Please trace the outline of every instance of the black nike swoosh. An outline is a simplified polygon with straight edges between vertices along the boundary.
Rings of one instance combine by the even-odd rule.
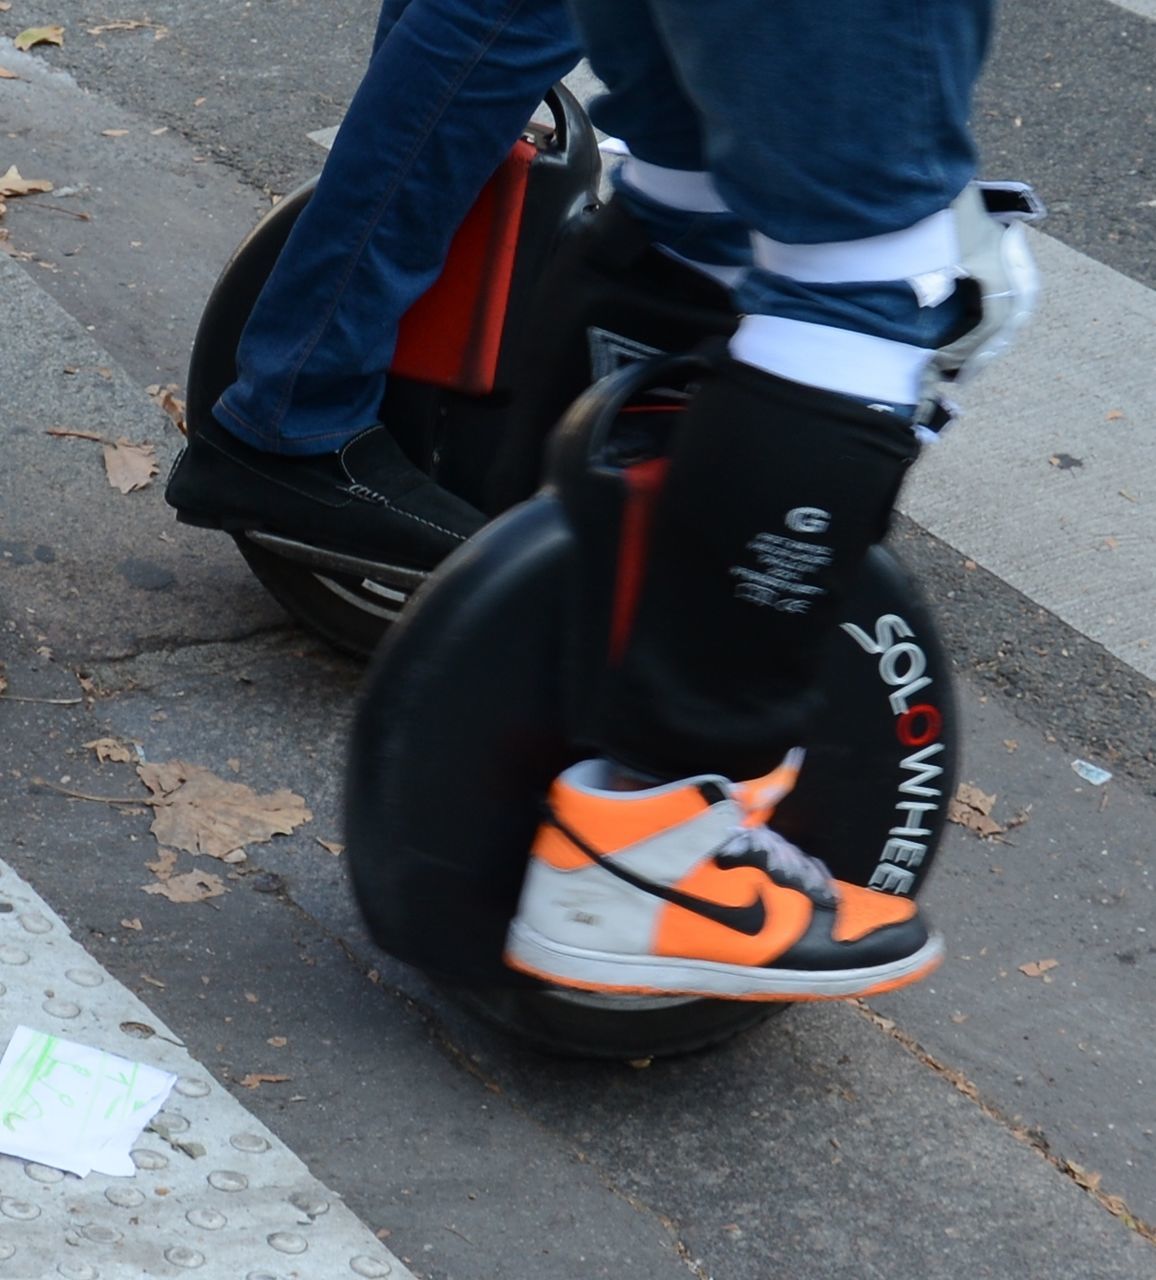
[[[739,906],[731,906],[706,899],[646,880],[601,854],[547,809],[545,819],[578,848],[584,855],[614,876],[636,888],[744,935],[753,937],[763,932],[768,914],[762,895],[757,894],[752,902]]]

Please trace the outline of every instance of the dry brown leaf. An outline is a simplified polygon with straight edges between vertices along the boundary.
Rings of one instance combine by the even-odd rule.
[[[949,801],[947,813],[948,820],[971,830],[982,838],[1004,833],[1005,828],[989,816],[996,798],[994,794],[989,795],[971,784],[960,784],[954,797]]]
[[[11,10],[11,5],[10,0],[0,0],[0,12],[5,12]]]
[[[1117,409],[1108,412],[1105,420],[1110,422],[1120,420],[1124,418],[1124,414],[1123,411]]]
[[[327,851],[336,856],[341,855],[344,851],[344,844],[315,837],[317,843]]]
[[[146,862],[146,868],[153,871],[160,881],[167,880],[174,874],[176,865],[178,860],[175,852],[165,849],[159,849],[156,861]]]
[[[12,43],[17,50],[24,51],[41,44],[63,45],[64,27],[59,25],[51,25],[39,27],[29,28],[19,34]]]
[[[108,762],[133,762],[138,757],[134,748],[116,739],[107,737],[90,741],[83,744],[87,748],[92,749],[101,763]]]
[[[313,816],[301,797],[285,789],[261,796],[244,784],[223,780],[204,768],[178,760],[160,764],[138,765],[137,773],[155,796],[155,815],[151,830],[161,844],[194,853],[202,853],[222,860],[243,849],[246,844],[265,842],[277,834],[288,834]]]
[[[4,67],[0,66],[0,79],[21,79],[20,76]]]
[[[176,394],[181,390],[177,384],[169,384],[163,387],[158,384],[153,384],[146,388],[147,393],[172,420],[182,433],[187,435],[187,427],[185,417],[185,402]]]
[[[1029,962],[1018,966],[1019,971],[1030,977],[1040,977],[1059,965],[1058,959],[1044,959],[1044,960]]]
[[[274,1036],[267,1039],[267,1043],[272,1047],[277,1048],[284,1048],[288,1043],[287,1037],[282,1036]]]
[[[146,973],[139,974],[142,981],[158,989],[166,989],[166,984],[162,981],[157,979]]]
[[[101,131],[101,136],[112,138],[120,138],[128,135],[130,131],[126,129],[107,129]]]
[[[152,444],[133,444],[122,436],[114,442],[106,442],[102,445],[106,471],[110,485],[124,494],[145,488],[160,471]]]
[[[246,1074],[238,1083],[243,1087],[250,1089],[255,1089],[266,1083],[281,1083],[291,1081],[287,1075],[259,1072]]]
[[[162,896],[175,903],[183,904],[200,902],[223,895],[226,891],[226,887],[219,877],[213,874],[194,870],[190,872],[170,876],[154,884],[142,886],[143,892]]]
[[[99,433],[67,428],[48,428],[44,433],[50,436],[60,438],[76,438],[96,442],[106,443],[105,438]],[[65,373],[74,373],[78,370],[66,368]]]
[[[47,192],[53,190],[53,184],[50,180],[34,179],[26,179],[21,176],[16,166],[12,165],[4,174],[0,175],[0,197],[16,197],[43,192]]]
[[[1066,1167],[1078,1185],[1092,1191],[1098,1190],[1102,1181],[1102,1174],[1088,1170],[1074,1161],[1065,1161]]]
[[[154,31],[155,39],[159,40],[165,38],[168,34],[168,29],[162,25],[147,19],[138,20],[134,19],[124,19],[111,21],[86,30],[89,35],[97,36],[110,32],[129,31],[143,29],[150,29]]]
[[[135,931],[141,931],[143,927],[141,919],[135,918],[126,918],[119,921],[120,925],[125,928]]]

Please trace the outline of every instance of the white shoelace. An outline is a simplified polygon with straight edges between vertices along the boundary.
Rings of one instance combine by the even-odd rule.
[[[736,826],[719,850],[720,854],[737,856],[752,852],[762,854],[766,859],[768,870],[777,870],[807,893],[818,893],[827,898],[833,898],[834,892],[830,871],[822,861],[805,853],[780,834],[763,825],[753,827]]]

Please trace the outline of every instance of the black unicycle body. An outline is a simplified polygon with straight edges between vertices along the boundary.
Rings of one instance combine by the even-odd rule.
[[[705,370],[696,356],[655,357],[656,352],[685,352],[732,329],[736,319],[719,288],[614,234],[614,253],[572,290],[567,272],[583,265],[583,235],[612,216],[597,205],[599,166],[595,136],[578,102],[561,87],[548,97],[549,121],[528,131],[459,234],[442,278],[406,319],[381,416],[417,465],[493,519],[438,567],[361,560],[256,530],[234,536],[253,572],[296,619],[347,652],[375,655],[359,702],[346,782],[346,850],[356,898],[374,939],[390,954],[451,986],[461,1001],[524,1042],[550,1051],[628,1059],[683,1052],[716,1043],[761,1020],[778,1005],[699,998],[598,996],[550,987],[507,969],[501,958],[545,789],[557,774],[584,753],[572,672],[598,656],[574,650],[574,637],[599,631],[574,613],[583,542],[593,526],[570,499],[579,488],[602,538],[614,540],[632,467],[662,452],[661,439],[639,441],[623,424],[637,400],[689,387]],[[934,859],[954,779],[957,733],[948,662],[918,587],[886,549],[872,550],[828,652],[825,670],[826,710],[812,737],[799,785],[776,813],[775,826],[846,880],[903,895],[917,894]],[[235,375],[234,354],[246,318],[313,184],[278,204],[236,251],[206,307],[189,367],[188,421],[193,432]],[[446,348],[458,352],[457,363],[428,358]]]
[[[469,1006],[520,1039],[552,1052],[633,1059],[700,1049],[756,1024],[781,1005],[695,998],[605,996],[564,990],[512,973],[501,960],[545,790],[559,772],[583,756],[581,670],[600,659],[588,650],[605,629],[574,613],[590,604],[578,581],[590,556],[580,544],[593,520],[614,544],[631,473],[662,449],[638,440],[639,417],[628,413],[650,390],[693,381],[704,369],[695,357],[672,357],[627,368],[600,381],[573,404],[554,435],[546,482],[534,497],[497,518],[436,570],[386,638],[372,665],[356,721],[347,782],[347,838],[354,889],[371,931],[388,952],[451,984]],[[886,550],[873,549],[830,647],[823,676],[827,707],[813,735],[799,784],[775,814],[774,827],[825,861],[837,878],[905,895],[917,894],[931,864],[955,776],[956,724],[947,661],[916,585]]]

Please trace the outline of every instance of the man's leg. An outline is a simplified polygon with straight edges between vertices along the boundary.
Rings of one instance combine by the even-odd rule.
[[[728,0],[724,20],[704,24],[695,0],[639,0],[703,133],[698,158],[686,143],[686,129],[664,132],[662,109],[633,87],[629,47],[613,46],[615,0],[578,0],[575,9],[595,67],[611,88],[595,116],[630,144],[647,200],[707,186],[696,166],[706,166],[720,209],[731,209],[752,229],[756,264],[735,290],[742,322],[731,344],[731,357],[701,389],[679,434],[651,546],[646,585],[624,662],[609,680],[604,731],[608,755],[671,777],[712,767],[739,777],[760,773],[804,735],[816,708],[814,681],[839,609],[869,546],[881,537],[904,473],[918,450],[912,422],[935,351],[973,323],[971,295],[954,288],[973,210],[952,207],[975,171],[967,114],[989,27],[987,0],[837,2],[816,8],[803,0]]]
[[[376,425],[400,318],[437,277],[454,233],[546,91],[578,58],[562,0],[391,0],[382,11],[374,57],[341,128],[314,195],[298,220],[244,330],[237,357],[238,378],[217,403],[214,419],[200,425],[171,475],[165,496],[186,523],[230,530],[261,528],[335,551],[403,565],[431,568],[484,523],[480,513],[433,482],[407,459],[385,426]]]
[[[376,420],[400,317],[437,277],[455,231],[547,89],[578,60],[562,0],[411,0],[384,28],[365,77],[338,132],[315,193],[297,223],[246,328],[238,354],[239,380],[224,395],[215,413],[223,425],[255,447],[287,454],[328,453]]]
[[[831,997],[892,989],[930,973],[943,953],[908,900],[839,882],[764,825],[800,765],[797,752],[770,766],[805,734],[815,707],[821,652],[869,546],[881,537],[902,478],[917,452],[916,411],[936,352],[972,324],[971,295],[953,287],[976,231],[953,204],[973,174],[966,110],[987,34],[987,3],[837,0],[817,8],[803,0],[727,0],[705,21],[698,0],[574,0],[592,64],[611,90],[595,119],[628,142],[635,160],[621,189],[635,213],[736,215],[752,229],[755,264],[736,288],[741,321],[728,356],[693,398],[678,431],[647,552],[641,598],[621,664],[607,673],[596,737],[606,757],[576,766],[554,782],[508,942],[508,963],[556,982],[598,990],[689,993],[747,998]],[[648,98],[644,71],[666,58],[658,95]],[[686,94],[682,112],[669,112],[672,85]],[[644,54],[636,44],[647,20],[654,40]]]

